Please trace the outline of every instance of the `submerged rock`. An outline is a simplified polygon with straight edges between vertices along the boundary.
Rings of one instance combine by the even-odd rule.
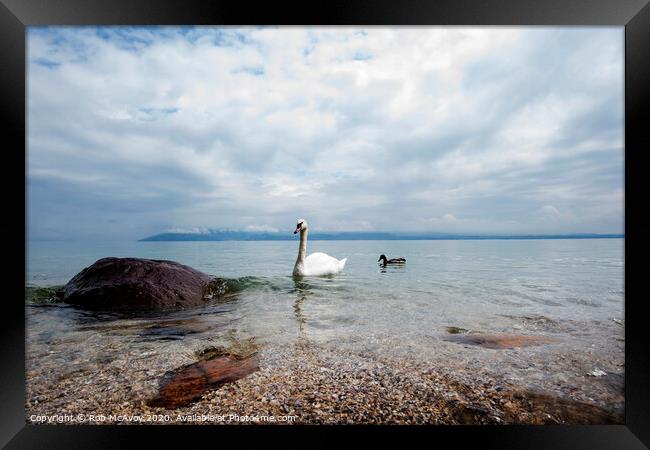
[[[169,408],[175,408],[187,405],[199,399],[208,389],[215,389],[226,383],[235,381],[260,369],[257,354],[241,359],[234,355],[228,354],[197,362],[177,369],[166,374],[161,381],[158,395],[148,402],[149,406]]]
[[[199,316],[184,319],[168,320],[163,320],[146,327],[139,332],[138,337],[144,340],[178,340],[183,339],[188,335],[204,333],[214,329],[215,325],[203,320]]]
[[[224,346],[212,346],[195,351],[194,354],[198,360],[208,360],[223,356],[231,355],[240,360],[245,359],[257,353],[260,348],[254,337],[244,338],[239,338],[234,334],[229,331],[226,335],[228,343]]]
[[[469,330],[459,327],[453,326],[449,326],[451,327],[446,327],[447,332],[450,334],[461,334],[469,332]]]
[[[74,276],[63,288],[63,302],[93,309],[120,310],[144,310],[177,309],[202,305],[210,299],[213,293],[214,282],[210,276],[185,265],[173,261],[132,258],[120,258],[108,257],[97,261]]]
[[[548,424],[564,424],[581,425],[596,424],[603,425],[624,423],[623,411],[607,410],[597,405],[545,393],[532,391],[520,391],[505,395],[506,400],[509,396],[511,401],[500,401],[507,423]]]
[[[534,336],[520,335],[505,333],[486,334],[480,333],[471,333],[467,334],[459,334],[448,337],[446,340],[464,344],[477,345],[485,348],[498,349],[503,349],[539,345],[556,342],[555,339],[543,336]]]

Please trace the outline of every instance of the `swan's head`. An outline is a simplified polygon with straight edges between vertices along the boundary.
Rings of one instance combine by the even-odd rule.
[[[383,260],[387,260],[387,257],[383,254],[379,257],[378,262]]]
[[[306,220],[302,219],[298,219],[297,221],[296,228],[294,232],[294,234],[298,234],[297,233],[302,231],[307,230],[307,224]]]

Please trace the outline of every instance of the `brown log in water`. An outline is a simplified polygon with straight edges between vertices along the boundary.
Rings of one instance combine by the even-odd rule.
[[[239,359],[231,354],[187,365],[166,374],[161,381],[158,395],[147,403],[151,406],[173,408],[187,405],[199,399],[208,389],[215,389],[226,383],[235,381],[259,370],[259,357],[255,354],[243,359]]]

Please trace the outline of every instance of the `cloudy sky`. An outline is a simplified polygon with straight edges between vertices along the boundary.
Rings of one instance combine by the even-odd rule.
[[[505,233],[622,232],[624,192],[623,111],[623,28],[373,27],[196,28],[148,27],[72,28],[53,27],[28,29],[28,229],[30,239],[136,239],[160,232],[217,229],[258,230],[291,230],[297,217],[307,218],[312,229]]]

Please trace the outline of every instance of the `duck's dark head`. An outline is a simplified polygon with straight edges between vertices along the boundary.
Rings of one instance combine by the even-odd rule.
[[[379,262],[383,260],[384,261],[388,260],[387,259],[387,257],[383,254],[379,257],[378,262]]]

